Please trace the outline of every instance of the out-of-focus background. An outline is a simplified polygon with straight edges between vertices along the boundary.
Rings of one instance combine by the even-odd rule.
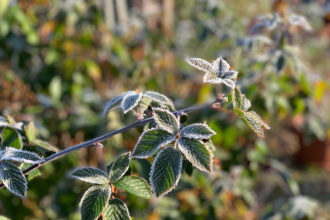
[[[273,128],[265,133],[266,138],[258,138],[241,119],[236,116],[228,105],[222,111],[208,110],[190,115],[188,122],[207,122],[218,134],[212,138],[216,148],[213,174],[208,175],[196,170],[191,173],[184,173],[177,188],[168,195],[158,199],[147,200],[123,193],[122,198],[127,204],[131,214],[136,219],[330,219],[330,132],[329,128],[330,102],[330,0],[278,0],[274,1],[258,0],[98,0],[33,0],[29,1],[0,0],[0,116],[10,116],[17,121],[34,122],[39,138],[60,149],[68,147],[121,127],[136,120],[135,115],[113,111],[104,118],[100,115],[107,100],[127,90],[151,90],[160,92],[172,98],[177,109],[212,100],[219,93],[229,91],[224,87],[202,83],[202,73],[190,67],[185,61],[185,57],[201,57],[210,61],[222,55],[239,72],[237,84],[252,102],[252,108]],[[0,189],[0,214],[13,219],[79,219],[78,206],[80,198],[89,185],[67,178],[68,171],[79,166],[103,166],[125,151],[132,150],[142,129],[138,128],[116,136],[105,142],[103,149],[96,147],[81,150],[40,168],[41,175],[29,181],[27,197],[22,199],[12,195],[5,189]],[[292,14],[304,15],[310,26],[306,24],[264,29],[257,32],[251,31],[262,15],[272,16],[276,12],[285,20]],[[148,179],[150,165],[149,160],[133,160],[133,172]]]

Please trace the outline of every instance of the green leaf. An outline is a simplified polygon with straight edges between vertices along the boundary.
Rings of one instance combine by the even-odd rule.
[[[127,207],[125,203],[121,200],[116,198],[117,199],[111,199],[108,204],[104,211],[103,215],[103,219],[106,220],[129,220],[131,219],[128,208]]]
[[[175,136],[169,133],[168,132],[158,128],[152,128],[154,129],[150,129],[143,132],[134,148],[131,158],[146,158],[151,156],[155,154],[161,147],[170,143],[174,141],[175,140]]]
[[[248,111],[250,112],[244,112],[243,118],[249,126],[255,133],[261,137],[265,136],[264,135],[264,133],[263,129],[270,129],[270,128],[262,119],[257,113],[253,111]]]
[[[22,163],[26,163],[35,164],[39,163],[44,159],[35,153],[23,150],[19,150],[15,148],[9,147],[5,148],[5,149],[0,157],[0,160],[5,160],[18,162]]]
[[[111,190],[110,186],[104,185],[96,185],[91,187],[90,187],[84,194],[80,202],[80,211],[82,220],[93,220],[99,217],[107,203],[111,194]]]
[[[134,176],[126,176],[122,178],[113,183],[113,185],[119,189],[126,191],[126,192],[134,194],[134,195],[146,198],[151,198],[152,196],[151,189],[147,182],[147,181],[142,178]]]
[[[1,149],[5,149],[4,148],[9,146],[12,147],[19,149],[21,149],[23,145],[22,142],[21,135],[15,129],[6,127],[2,129],[2,144]]]
[[[158,126],[162,129],[172,134],[176,134],[179,130],[180,127],[179,122],[175,115],[169,111],[165,109],[159,108],[153,108],[154,114],[154,119]]]
[[[127,92],[123,99],[121,103],[121,107],[123,111],[125,114],[137,106],[142,96],[142,93],[137,94],[136,92],[132,91],[128,92]]]
[[[140,113],[141,114],[145,113],[143,112],[147,110],[152,101],[152,99],[150,97],[143,95],[138,105],[138,109]]]
[[[162,195],[166,194],[172,190],[177,184],[179,180],[181,175],[182,163],[182,157],[181,152],[177,150],[172,147],[168,147],[161,150],[155,158],[153,162],[150,174],[150,181],[154,194],[158,197]]]
[[[196,123],[187,126],[181,129],[180,134],[181,138],[182,137],[193,139],[208,139],[212,136],[216,134],[212,129],[205,124]]]
[[[239,87],[234,87],[236,88],[232,90],[232,101],[234,109],[241,109],[242,107],[242,102],[241,91],[237,88]]]
[[[244,111],[247,111],[251,106],[251,102],[246,98],[244,94],[242,94],[240,90],[239,90],[236,86],[234,90],[232,90],[232,100],[234,109],[237,113],[238,115],[242,115]]]
[[[78,168],[71,172],[70,176],[73,178],[74,178],[87,182],[97,184],[108,184],[109,181],[106,173],[99,169],[91,167],[85,167],[83,168]]]
[[[102,115],[104,116],[108,113],[107,112],[112,110],[116,107],[119,106],[120,103],[124,97],[127,93],[133,92],[134,91],[130,91],[126,92],[109,100],[105,105]]]
[[[161,105],[167,105],[173,108],[174,110],[174,107],[172,101],[166,96],[157,92],[151,91],[146,91],[148,92],[144,92],[144,96],[150,97],[152,100],[154,102]]]
[[[25,132],[29,142],[31,142],[36,139],[37,135],[37,131],[36,127],[35,127],[33,122],[29,122],[25,127]]]
[[[40,147],[49,151],[56,152],[60,151],[58,150],[59,149],[49,143],[41,140],[40,139],[36,139],[31,142],[31,143],[36,145]]]
[[[109,174],[109,179],[112,183],[113,182],[121,178],[126,172],[129,168],[130,162],[130,152],[128,152],[123,154],[115,161],[114,161],[111,167]]]
[[[185,155],[186,159],[192,163],[192,165],[202,171],[209,172],[212,170],[212,161],[213,155],[205,145],[204,143],[198,140],[184,138],[180,138],[178,142],[178,144],[179,148],[184,155]]]
[[[3,183],[8,190],[14,194],[21,197],[25,197],[25,196],[27,189],[27,181],[24,175],[20,169],[15,165],[9,162],[5,161],[1,161],[0,164],[0,178]]]

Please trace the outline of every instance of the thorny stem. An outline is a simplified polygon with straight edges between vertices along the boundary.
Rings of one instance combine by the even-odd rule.
[[[154,121],[153,117],[148,118],[143,120],[139,120],[127,126],[117,130],[113,131],[107,133],[90,140],[64,149],[45,158],[44,160],[37,164],[32,165],[23,171],[23,174],[27,174],[33,170],[38,168],[49,162],[59,159],[59,158],[72,152],[80,149],[89,147],[93,146],[97,146],[96,144],[105,140],[117,134],[122,133],[132,128],[138,127]],[[197,105],[173,112],[176,115],[181,115],[185,113],[196,111],[199,111],[203,109],[211,107],[213,104],[218,103],[224,102],[224,100],[223,99],[218,97],[215,101],[201,105]],[[3,183],[0,184],[0,189],[4,187]]]

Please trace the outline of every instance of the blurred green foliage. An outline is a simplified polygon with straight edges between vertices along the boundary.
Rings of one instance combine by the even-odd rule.
[[[226,58],[239,73],[239,84],[242,91],[252,103],[252,109],[260,114],[271,127],[265,139],[259,139],[226,105],[221,111],[207,110],[189,115],[188,122],[207,121],[217,133],[212,139],[216,149],[213,175],[208,175],[187,167],[179,186],[165,198],[147,200],[123,193],[121,199],[127,202],[131,214],[136,219],[296,219],[329,218],[329,190],[325,188],[320,194],[314,194],[309,186],[314,183],[303,178],[316,173],[325,185],[329,187],[330,181],[324,171],[314,170],[307,171],[296,165],[293,156],[301,147],[318,139],[329,145],[329,85],[328,66],[330,37],[321,35],[326,27],[320,18],[324,14],[321,3],[296,3],[289,7],[306,16],[314,28],[313,33],[306,33],[298,29],[290,30],[290,40],[280,39],[277,49],[281,52],[279,56],[273,54],[264,61],[262,55],[268,55],[273,48],[248,32],[258,15],[284,10],[287,5],[272,5],[267,1],[205,1],[191,0],[175,1],[175,16],[171,35],[161,26],[153,23],[163,23],[161,15],[140,17],[133,13],[126,28],[110,29],[105,22],[102,7],[98,1],[55,1],[49,0],[17,1],[1,0],[0,7],[0,114],[13,116],[17,121],[34,122],[38,140],[45,140],[60,149],[76,144],[134,121],[135,117],[129,114],[124,116],[119,112],[110,112],[106,118],[101,117],[103,106],[108,99],[129,90],[154,90],[172,98],[177,109],[210,100],[218,93],[229,92],[224,88],[202,83],[202,75],[189,67],[184,61],[185,56],[194,56],[212,60],[219,56]],[[40,169],[41,175],[29,181],[27,198],[22,200],[3,189],[0,190],[0,213],[12,219],[79,219],[78,202],[87,185],[76,182],[66,177],[67,172],[75,167],[88,165],[102,167],[121,153],[133,149],[142,127],[114,137],[106,143],[104,149],[92,148],[80,151],[46,165]],[[150,164],[149,160],[135,160],[129,171],[148,179]],[[260,35],[276,41],[281,30],[264,32]],[[7,140],[6,136],[11,130],[3,127],[1,141]],[[24,142],[34,138],[23,133]],[[30,149],[41,143],[23,147]],[[319,195],[327,195],[326,200]]]

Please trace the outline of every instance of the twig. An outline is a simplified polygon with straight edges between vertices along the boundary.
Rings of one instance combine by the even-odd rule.
[[[62,150],[47,157],[41,162],[37,164],[32,165],[23,171],[23,174],[27,174],[33,170],[38,168],[51,161],[59,159],[61,157],[79,149],[88,147],[95,146],[95,144],[103,141],[117,134],[122,133],[132,128],[133,128],[144,125],[148,123],[153,122],[153,117],[151,117],[146,119],[137,121],[127,126],[117,130],[109,132],[103,135],[97,137],[88,141],[72,146]],[[180,110],[173,112],[176,115],[181,115],[181,114],[200,110],[211,107],[214,103],[220,103],[224,101],[224,100],[218,98],[216,101],[202,105],[198,105],[194,106],[181,110]],[[0,184],[0,189],[4,187],[3,183]]]

